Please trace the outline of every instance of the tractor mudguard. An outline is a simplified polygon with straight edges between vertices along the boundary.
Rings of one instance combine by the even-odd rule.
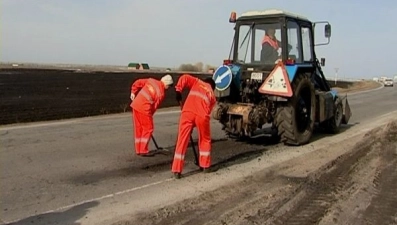
[[[302,64],[298,64],[288,65],[290,64],[285,65],[285,69],[286,69],[288,76],[290,84],[291,83],[293,82],[297,73],[298,69],[303,68],[313,68],[313,65],[309,63],[304,63]]]
[[[319,108],[317,109],[318,113],[317,119],[320,123],[325,121],[333,117],[334,116],[335,100],[334,93],[330,92],[317,92],[318,100],[318,105],[315,107]]]
[[[342,124],[346,124],[348,123],[350,118],[351,118],[352,114],[348,101],[347,97],[347,93],[344,97],[340,97],[342,102],[343,107],[343,111]]]

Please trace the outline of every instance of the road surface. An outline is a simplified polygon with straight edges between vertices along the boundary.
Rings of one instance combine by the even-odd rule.
[[[216,172],[208,174],[199,174],[192,162],[192,154],[188,154],[184,174],[184,179],[176,181],[171,178],[170,165],[172,154],[156,156],[152,158],[142,158],[134,156],[131,119],[130,114],[125,114],[21,125],[6,126],[0,127],[1,147],[1,219],[3,223],[28,224],[55,224],[93,224],[120,224],[140,224],[127,221],[139,220],[144,224],[152,224],[161,221],[165,224],[178,224],[171,220],[188,222],[190,214],[194,214],[194,210],[174,210],[175,216],[165,208],[155,211],[166,204],[172,204],[189,197],[194,197],[206,191],[214,190],[221,185],[249,175],[255,171],[262,169],[325,146],[349,135],[353,141],[359,138],[355,136],[377,124],[371,123],[373,119],[386,115],[382,120],[385,125],[387,120],[397,115],[388,113],[397,111],[397,87],[350,95],[349,100],[354,115],[341,134],[331,137],[320,134],[314,135],[312,144],[302,147],[285,147],[280,144],[268,144],[265,138],[250,144],[240,143],[224,139],[224,135],[216,121],[212,121],[213,147],[213,162]],[[179,112],[165,110],[155,115],[155,138],[159,144],[172,150],[175,145]],[[229,188],[224,191],[229,192],[235,197],[231,204],[238,202],[236,198],[243,198],[247,187],[239,186],[242,192],[238,196]],[[205,209],[205,203],[211,204],[214,196],[208,195],[198,208]],[[199,225],[207,220],[203,217],[194,217]],[[210,216],[210,220],[217,217],[216,210]],[[196,203],[188,201],[186,207],[191,207]],[[224,213],[228,208],[223,207],[219,213]],[[295,188],[303,186],[297,181]],[[152,218],[144,223],[149,214]],[[274,180],[281,184],[286,181]],[[148,214],[144,213],[149,210],[155,210]],[[343,148],[350,145],[343,143]],[[181,208],[178,204],[173,207]]]

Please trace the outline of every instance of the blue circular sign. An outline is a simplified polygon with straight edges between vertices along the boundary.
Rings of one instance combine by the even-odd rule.
[[[223,65],[219,67],[218,67],[216,71],[214,72],[213,79],[215,82],[215,86],[217,90],[222,91],[226,90],[230,85],[232,81],[233,75],[231,69],[227,66]]]

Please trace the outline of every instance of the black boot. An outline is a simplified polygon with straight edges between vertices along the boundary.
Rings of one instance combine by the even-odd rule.
[[[175,179],[180,179],[181,177],[181,173],[173,173]]]
[[[155,154],[153,152],[150,152],[146,153],[142,153],[138,154],[138,156],[145,157],[153,157]]]
[[[200,167],[200,171],[202,171],[204,173],[210,173],[210,171],[211,173],[210,168],[204,168]]]

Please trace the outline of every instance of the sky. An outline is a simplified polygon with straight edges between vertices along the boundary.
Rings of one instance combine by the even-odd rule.
[[[327,77],[335,76],[335,68],[339,68],[337,77],[348,78],[370,78],[376,76],[397,76],[397,66],[395,54],[397,46],[397,25],[397,1],[389,0],[375,1],[343,0],[284,0],[280,1],[270,0],[101,0],[0,0],[0,27],[1,31],[0,48],[0,61],[7,62],[62,63],[108,65],[126,65],[130,62],[146,62],[155,67],[177,67],[181,64],[201,62],[217,66],[228,57],[233,36],[233,25],[228,22],[231,11],[236,11],[237,15],[250,10],[281,9],[303,15],[314,21],[328,20],[332,26],[331,44],[316,47],[317,58],[326,57],[326,64],[323,69]],[[323,37],[323,30],[316,30],[316,37]]]

